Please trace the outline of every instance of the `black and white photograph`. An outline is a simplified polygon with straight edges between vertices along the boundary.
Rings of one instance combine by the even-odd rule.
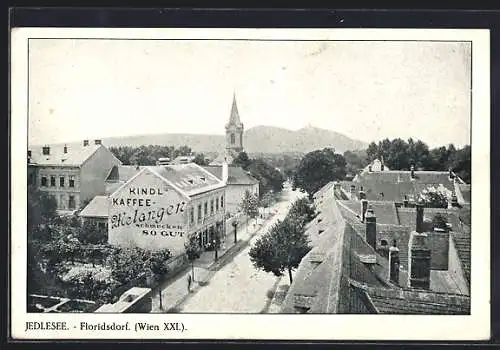
[[[97,30],[31,29],[21,33],[12,51],[24,55],[13,68],[13,120],[13,150],[18,151],[13,175],[17,228],[11,236],[12,297],[19,315],[18,335],[25,336],[95,337],[179,337],[253,337],[251,327],[259,332],[289,318],[292,328],[314,319],[318,325],[311,338],[337,337],[358,332],[352,324],[379,324],[368,334],[384,333],[384,323],[403,327],[401,318],[375,318],[403,315],[406,323],[419,316],[446,328],[477,324],[489,309],[489,267],[489,130],[488,69],[488,35],[482,31],[452,30],[376,31],[294,30],[159,30],[144,33]],[[279,335],[305,332],[283,328]],[[461,337],[455,327],[447,337]],[[337,330],[328,335],[329,321]]]

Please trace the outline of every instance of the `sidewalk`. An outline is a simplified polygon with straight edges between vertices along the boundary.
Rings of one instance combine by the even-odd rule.
[[[220,268],[229,261],[241,250],[245,247],[254,234],[258,232],[263,225],[275,215],[271,213],[264,219],[258,219],[258,225],[254,225],[256,220],[252,219],[247,224],[238,229],[237,236],[238,242],[234,244],[234,230],[228,230],[225,238],[221,245],[221,249],[218,252],[218,260],[215,262],[215,251],[206,251],[201,254],[200,258],[194,262],[194,280],[191,285],[191,293],[195,292],[201,287],[207,284],[210,279],[216,272]],[[152,300],[152,313],[177,312],[176,307],[188,298],[190,294],[187,288],[187,276],[192,273],[191,265],[182,272],[173,280],[166,282],[162,289],[162,307],[160,310],[160,300],[159,293],[154,294]]]

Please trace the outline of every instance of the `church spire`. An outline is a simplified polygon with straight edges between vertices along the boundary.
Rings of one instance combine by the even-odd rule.
[[[233,100],[230,117],[229,121],[229,125],[232,125],[239,126],[242,124],[240,120],[239,114],[236,101],[235,92],[233,94]]]

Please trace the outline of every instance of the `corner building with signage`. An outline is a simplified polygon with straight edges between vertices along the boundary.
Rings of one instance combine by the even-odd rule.
[[[126,247],[138,247],[151,250],[169,249],[174,257],[184,252],[184,244],[192,234],[196,234],[200,247],[206,247],[215,240],[216,233],[224,238],[225,194],[225,183],[206,170],[194,163],[145,167],[132,177],[109,196],[108,235],[108,240],[110,244]]]

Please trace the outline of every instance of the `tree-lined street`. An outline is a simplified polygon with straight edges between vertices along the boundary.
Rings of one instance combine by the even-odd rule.
[[[283,220],[294,201],[303,195],[299,192],[285,189],[282,194],[282,199],[271,208],[277,212],[275,216],[264,224],[256,234],[250,239],[250,244],[235,257],[232,262],[221,268],[212,278],[207,285],[203,287],[178,306],[180,312],[204,312],[209,313],[218,312],[247,313],[258,313],[265,309],[269,301],[268,292],[273,290],[279,278],[270,273],[258,270],[253,266],[249,256],[250,249],[257,239],[264,234],[279,220]]]

